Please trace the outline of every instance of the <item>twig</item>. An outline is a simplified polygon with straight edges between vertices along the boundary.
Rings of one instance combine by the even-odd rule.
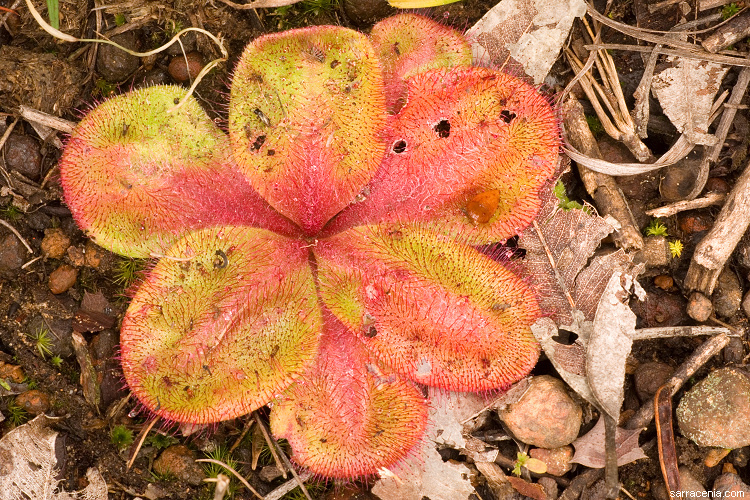
[[[282,472],[284,479],[288,478],[286,468],[283,464],[278,454],[275,446],[274,441],[265,425],[262,425],[261,419],[257,412],[253,412],[253,418],[258,427],[263,435],[274,459],[274,461],[278,469]]]
[[[730,45],[750,35],[750,12],[745,12],[735,16],[725,24],[719,28],[710,36],[700,43],[709,52],[714,53],[724,49]]]
[[[132,449],[130,457],[126,465],[126,470],[129,470],[132,466],[144,442],[146,437],[150,431],[159,419],[159,417],[155,415],[150,420],[145,427],[143,427],[139,434],[139,438],[136,446]]]
[[[77,123],[60,118],[24,105],[19,105],[19,114],[26,120],[30,122],[35,122],[55,130],[68,134],[71,134]]]
[[[648,210],[644,213],[649,216],[658,218],[667,217],[686,211],[709,207],[722,204],[726,198],[726,193],[710,192],[704,197],[691,200],[685,200],[677,202],[654,209]]]
[[[718,353],[726,346],[729,341],[729,336],[725,334],[719,334],[707,340],[692,353],[690,357],[681,364],[675,371],[672,376],[665,384],[671,387],[670,393],[673,397],[686,381],[712,357]],[[643,404],[639,410],[632,416],[624,426],[627,429],[637,429],[645,427],[651,422],[654,417],[654,410],[653,397],[650,400]]]
[[[641,340],[667,338],[672,338],[680,336],[687,337],[724,334],[730,337],[741,337],[742,333],[726,327],[698,326],[675,326],[673,327],[660,327],[637,329],[634,330],[631,335],[632,340]]]
[[[717,280],[727,260],[732,253],[750,223],[750,165],[748,165],[737,181],[712,228],[697,246],[690,264],[685,280],[687,290],[700,292],[708,296],[712,294]]]
[[[299,486],[297,479],[294,478],[287,481],[278,487],[273,490],[264,497],[264,500],[279,500],[285,495]],[[299,475],[299,479],[304,482],[311,478],[314,475],[308,471],[304,471]]]
[[[0,218],[0,224],[4,226],[10,230],[21,242],[26,248],[29,253],[34,254],[33,250],[28,243],[12,225]]]
[[[580,497],[584,489],[589,487],[604,476],[604,469],[600,468],[598,469],[589,469],[582,473],[577,475],[570,483],[570,484],[562,493],[558,498],[558,500],[575,500]]]
[[[614,418],[607,413],[603,411],[602,416],[605,426],[605,494],[607,499],[617,499],[620,488],[618,477],[617,450],[616,436],[617,428],[617,423]]]
[[[259,498],[263,500],[263,496],[258,493],[247,481],[246,479],[233,468],[227,464],[221,461],[213,459],[208,458],[204,459],[196,459],[195,462],[202,462],[213,463],[219,465],[227,470],[236,476],[243,484],[249,491]]]
[[[586,190],[593,198],[600,213],[612,215],[620,223],[620,228],[616,229],[613,236],[617,245],[627,251],[632,250],[640,250],[643,246],[643,239],[635,224],[635,221],[625,198],[613,177],[602,173],[593,171],[579,164],[578,168]],[[590,158],[601,158],[601,153],[585,119],[583,109],[580,103],[571,95],[563,105],[561,111],[564,117],[564,125],[567,138],[574,147]]]
[[[312,500],[312,499],[303,481],[289,461],[283,451],[279,448],[281,458],[285,466],[291,472],[304,495],[308,500]],[[254,417],[257,424],[263,433],[270,446],[272,451],[279,445],[272,437],[264,422],[258,417],[257,412],[253,412]],[[278,457],[274,451],[274,458]],[[279,467],[283,471],[286,469],[283,467]],[[286,479],[286,474],[283,475]]]
[[[0,149],[3,149],[2,148],[12,132],[19,120],[19,118],[16,118],[6,130],[0,139]]]
[[[674,437],[672,422],[672,404],[671,400],[670,387],[665,384],[658,389],[654,397],[654,409],[656,417],[657,442],[660,465],[662,473],[669,495],[671,496],[676,492],[682,491],[677,459]]]

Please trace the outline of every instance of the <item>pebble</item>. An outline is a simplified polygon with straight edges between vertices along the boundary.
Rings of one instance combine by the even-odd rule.
[[[171,81],[170,77],[166,70],[159,68],[154,68],[144,75],[140,87],[148,87],[158,85],[162,85],[170,83]]]
[[[543,488],[546,495],[547,499],[554,500],[558,498],[559,492],[559,487],[557,483],[553,478],[549,477],[540,477],[537,481]]]
[[[681,399],[676,411],[678,424],[682,434],[701,446],[729,448],[740,448],[750,444],[750,421],[747,417],[750,412],[750,381],[743,371],[736,368],[722,368],[713,372],[687,392]]]
[[[64,256],[71,242],[70,238],[59,228],[51,228],[44,231],[45,235],[42,241],[41,246],[42,252],[47,258],[60,259]]]
[[[57,269],[50,274],[49,279],[49,288],[52,293],[57,295],[63,293],[72,287],[75,283],[78,276],[78,270],[75,268],[67,264],[61,264]]]
[[[639,252],[637,257],[638,261],[645,263],[648,268],[668,266],[671,258],[667,239],[663,236],[648,236],[644,238],[643,249]]]
[[[668,291],[674,287],[674,279],[670,276],[665,274],[661,274],[654,278],[654,285],[663,290]]]
[[[9,272],[19,269],[25,262],[26,249],[16,236],[12,234],[8,234],[0,240],[0,274],[9,274]]]
[[[205,63],[201,53],[194,51],[186,54],[173,57],[168,67],[168,74],[176,81],[182,83],[190,82],[196,78],[202,69]]]
[[[14,365],[1,361],[0,362],[0,378],[4,379],[8,379],[16,383],[21,383],[25,379],[25,375],[21,366],[19,365]]]
[[[688,300],[687,308],[687,312],[690,317],[699,322],[705,322],[710,316],[713,311],[712,302],[703,293],[695,291],[697,292],[692,292]]]
[[[710,192],[714,192],[727,194],[730,190],[729,185],[724,179],[716,177],[712,177],[707,180],[704,190],[706,193]]]
[[[695,160],[687,158],[677,164],[670,166],[664,168],[662,178],[659,187],[660,194],[665,201],[675,201],[684,200],[690,193],[694,186],[697,178],[699,160]]]
[[[740,282],[735,273],[730,269],[725,267],[718,279],[712,298],[713,307],[717,315],[726,318],[733,316],[740,308],[742,301],[742,290]]]
[[[16,396],[15,400],[15,404],[23,408],[32,415],[39,415],[48,411],[50,407],[50,398],[48,394],[39,390],[30,390]]]
[[[180,41],[175,41],[166,51],[167,54],[171,56],[182,55],[183,51],[187,53],[195,50],[197,46],[197,35],[195,31],[189,31],[180,35]]]
[[[713,220],[709,215],[698,213],[696,214],[692,213],[690,214],[678,216],[678,226],[682,233],[687,236],[699,232],[707,231],[713,227]]]
[[[204,473],[202,467],[196,462],[192,451],[186,445],[174,445],[165,449],[159,457],[153,462],[153,470],[160,475],[167,475],[171,474],[175,476],[179,479],[195,486],[201,484],[204,477]]]
[[[353,24],[359,28],[364,28],[372,26],[375,23],[392,14],[394,10],[388,3],[387,0],[344,0],[343,7],[346,16],[351,20]]]
[[[114,255],[106,250],[98,246],[89,239],[86,243],[84,251],[86,265],[95,269],[105,272],[114,264]]]
[[[533,377],[526,392],[519,401],[515,402],[499,413],[499,417],[505,423],[516,438],[525,443],[542,448],[554,449],[570,444],[578,435],[580,429],[582,414],[582,408],[572,399],[561,380],[547,375]]]
[[[129,54],[118,48],[111,45],[103,45],[99,47],[97,58],[96,68],[100,75],[106,80],[110,82],[119,82],[126,79],[137,70],[140,64],[140,58]],[[136,50],[136,38],[132,30],[124,33],[111,37],[112,41],[122,46],[132,50]]]
[[[70,245],[67,250],[67,254],[68,258],[73,266],[78,267],[82,267],[85,263],[85,254],[84,247],[80,245],[78,246],[74,246]]]
[[[547,468],[547,473],[556,476],[562,476],[572,469],[572,465],[569,461],[572,459],[574,450],[571,446],[568,445],[553,449],[535,448],[531,449],[529,453],[530,457],[540,460],[546,464]]]
[[[741,498],[750,496],[750,487],[742,481],[738,475],[733,473],[724,473],[715,480],[713,487],[716,494],[716,498]]]
[[[632,306],[633,311],[639,319],[639,327],[648,328],[648,327],[671,326],[683,324],[688,319],[685,312],[686,304],[686,300],[679,294],[666,292],[658,288],[654,288],[649,290],[644,301],[633,301]]]
[[[673,375],[674,368],[667,364],[659,362],[648,362],[639,365],[634,374],[634,381],[635,389],[641,402],[645,402],[654,396],[658,388],[666,382]]]
[[[680,478],[680,482],[683,494],[682,498],[704,498],[706,491],[702,484],[691,474],[688,468],[683,466],[678,469]],[[663,482],[659,482],[653,489],[653,495],[656,500],[664,500],[672,498],[667,492]]]
[[[7,170],[14,170],[29,179],[34,181],[39,180],[41,173],[41,169],[42,157],[39,142],[29,136],[13,132],[8,138],[2,150]]]

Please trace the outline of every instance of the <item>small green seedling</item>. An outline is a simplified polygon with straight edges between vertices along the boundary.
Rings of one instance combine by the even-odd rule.
[[[646,228],[644,233],[648,236],[662,236],[666,237],[668,234],[667,227],[658,219],[652,219],[648,226]]]
[[[532,472],[542,474],[546,472],[548,466],[543,461],[529,457],[525,452],[519,452],[517,455],[517,459],[514,466],[513,474],[517,476],[521,476],[521,469],[525,468]]]
[[[167,434],[163,434],[160,432],[154,432],[147,437],[145,441],[146,444],[152,446],[157,449],[165,449],[172,445],[177,444],[179,440]]]
[[[59,369],[62,365],[63,359],[59,356],[52,356],[50,359],[50,364]]]
[[[735,15],[740,12],[740,8],[737,3],[733,2],[727,5],[722,8],[721,15],[722,19],[726,21],[727,20]]]
[[[44,359],[53,355],[52,349],[53,347],[53,342],[50,331],[46,326],[42,326],[33,333],[28,335],[39,355]]]
[[[566,189],[564,185],[561,180],[558,180],[553,189],[554,194],[558,198],[559,202],[559,206],[562,210],[566,211],[574,209],[584,209],[583,205],[577,201],[570,200],[567,195]]]
[[[134,437],[133,431],[129,429],[123,425],[115,425],[111,430],[110,435],[111,441],[114,446],[120,450],[123,450],[127,448],[133,443]]]
[[[669,250],[672,258],[679,258],[681,255],[683,249],[683,245],[682,240],[678,239],[673,241],[669,242]]]
[[[127,288],[134,282],[139,272],[143,270],[147,260],[141,259],[122,257],[116,262],[114,271],[113,280],[117,285]]]
[[[9,423],[14,427],[17,427],[23,424],[30,419],[29,413],[22,406],[18,405],[14,402],[10,402],[7,407],[7,415]]]

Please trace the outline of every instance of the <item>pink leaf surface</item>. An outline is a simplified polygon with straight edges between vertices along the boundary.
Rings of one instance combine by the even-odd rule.
[[[319,242],[315,249],[321,298],[328,308],[384,363],[406,377],[421,383],[458,391],[479,391],[508,386],[527,374],[535,364],[539,354],[539,348],[530,330],[530,325],[541,315],[533,291],[520,279],[501,265],[470,247],[414,225],[385,225],[363,226]]]
[[[271,428],[277,437],[287,439],[293,448],[295,462],[323,476],[343,478],[373,475],[381,468],[391,468],[406,456],[420,443],[425,430],[428,408],[427,401],[413,384],[402,380],[371,357],[356,336],[330,314],[326,314],[324,331],[317,363],[274,404],[271,416]]]

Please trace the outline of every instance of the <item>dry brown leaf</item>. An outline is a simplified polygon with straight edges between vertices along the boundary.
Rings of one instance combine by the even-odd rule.
[[[55,419],[40,415],[29,422],[10,431],[0,441],[0,497],[14,499],[26,498],[57,500],[107,500],[108,496],[106,483],[97,469],[91,467],[87,472],[88,486],[83,490],[71,495],[58,487],[57,472],[57,461],[55,449],[58,434],[48,427]]]
[[[467,37],[473,41],[474,61],[484,65],[495,65],[508,69],[508,63],[520,64],[527,75],[531,76],[536,84],[542,84],[567,38],[574,19],[583,16],[586,12],[586,3],[582,0],[553,1],[549,0],[502,0],[467,32]]]
[[[516,491],[527,497],[537,500],[547,500],[547,496],[542,486],[538,484],[528,482],[521,478],[512,476],[508,476],[507,479]]]
[[[686,134],[687,138],[694,144],[711,145],[716,142],[716,137],[708,133],[709,119],[714,102],[714,98],[729,67],[714,63],[693,59],[677,57],[671,57],[667,59],[673,65],[654,75],[652,89],[665,114],[679,131]]]
[[[605,468],[605,432],[604,419],[600,418],[595,425],[589,432],[572,443],[575,449],[575,453],[571,461],[592,468]],[[616,436],[616,445],[617,465],[621,466],[639,459],[647,457],[638,444],[639,433],[644,429],[628,430],[617,427]]]
[[[372,492],[383,500],[422,500],[423,496],[435,500],[463,500],[476,493],[471,483],[472,471],[462,463],[444,462],[437,450],[436,446],[443,447],[463,448],[466,444],[463,436],[464,430],[463,422],[481,411],[486,405],[485,401],[475,393],[454,393],[431,389],[430,393],[431,405],[429,417],[430,425],[426,439],[424,439],[421,460],[418,464],[406,463],[402,470],[393,471],[395,476],[384,475],[375,483]]]

